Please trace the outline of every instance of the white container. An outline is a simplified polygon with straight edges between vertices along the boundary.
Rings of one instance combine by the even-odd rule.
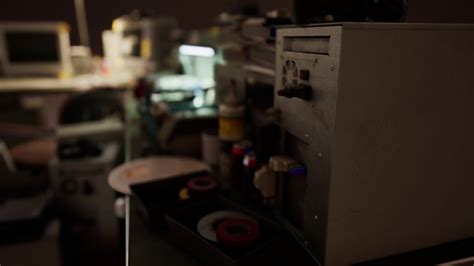
[[[220,142],[219,137],[215,131],[210,130],[208,131],[204,131],[202,134],[202,158],[205,163],[214,166],[219,164],[220,144]]]

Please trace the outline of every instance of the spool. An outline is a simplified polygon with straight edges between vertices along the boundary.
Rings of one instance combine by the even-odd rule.
[[[250,217],[242,213],[234,211],[217,211],[209,214],[200,219],[197,225],[197,230],[200,235],[206,239],[213,242],[217,242],[216,229],[219,225],[221,223],[226,220],[235,218],[246,219],[252,220]]]
[[[202,177],[198,177],[190,179],[187,184],[187,188],[189,189],[189,195],[191,198],[196,197],[201,197],[210,195],[218,191],[219,187],[219,182],[215,179],[209,176],[206,176]]]
[[[239,248],[239,249],[251,247],[257,240],[260,234],[260,229],[258,224],[255,220],[238,218],[234,218],[232,219],[228,219],[220,223],[217,228],[216,233],[218,243],[225,247],[232,248]]]

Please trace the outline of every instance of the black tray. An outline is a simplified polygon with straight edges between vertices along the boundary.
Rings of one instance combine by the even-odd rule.
[[[192,204],[174,212],[169,212],[166,216],[169,232],[169,239],[176,244],[204,262],[211,265],[221,266],[252,265],[318,265],[316,261],[303,249],[299,246],[298,242],[278,225],[271,220],[245,208],[235,203],[222,198],[215,199]],[[196,229],[198,221],[204,216],[212,212],[220,210],[234,210],[244,213],[257,220],[260,226],[261,233],[258,242],[249,249],[241,250],[234,250],[225,248],[214,242],[208,240],[200,236]]]
[[[168,211],[172,211],[184,206],[189,203],[189,200],[179,200],[179,192],[187,183],[191,178],[208,175],[211,174],[207,171],[199,171],[192,173],[178,176],[161,180],[139,184],[135,184],[130,187],[133,195],[135,195],[139,203],[139,212],[142,217],[149,228],[153,230],[157,230],[166,229],[167,224],[164,216]]]

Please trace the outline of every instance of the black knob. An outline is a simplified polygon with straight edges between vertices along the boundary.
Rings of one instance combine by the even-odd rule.
[[[310,85],[300,84],[299,84],[295,86],[289,85],[285,86],[285,87],[277,92],[278,95],[281,96],[289,98],[299,98],[303,100],[310,100],[311,98],[312,89]]]

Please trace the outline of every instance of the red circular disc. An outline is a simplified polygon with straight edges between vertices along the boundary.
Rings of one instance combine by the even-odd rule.
[[[207,176],[203,177],[199,177],[193,178],[188,181],[187,186],[191,191],[208,191],[216,189],[219,185],[219,184],[214,178]]]
[[[250,247],[255,243],[258,238],[260,233],[260,229],[258,223],[253,220],[237,218],[232,219],[228,219],[220,223],[217,228],[216,233],[218,243],[219,243],[226,247],[233,248],[246,248]]]

